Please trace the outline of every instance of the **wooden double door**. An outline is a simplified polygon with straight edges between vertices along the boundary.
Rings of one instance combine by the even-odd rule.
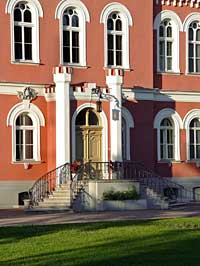
[[[77,125],[76,132],[76,160],[80,161],[84,163],[91,161],[92,162],[101,162],[102,160],[102,128],[100,127],[86,126],[82,126],[78,127]]]

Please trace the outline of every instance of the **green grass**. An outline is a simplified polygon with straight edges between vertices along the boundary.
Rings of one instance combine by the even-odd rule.
[[[169,266],[200,266],[200,219],[196,218],[186,218],[184,219],[177,219],[133,222],[113,222],[67,225],[41,226],[10,227],[0,228],[0,266],[60,266],[64,265],[71,266]]]

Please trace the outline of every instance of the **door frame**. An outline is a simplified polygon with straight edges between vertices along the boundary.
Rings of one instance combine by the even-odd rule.
[[[77,107],[72,117],[72,129],[71,133],[72,133],[71,137],[72,145],[72,163],[76,158],[76,123],[75,125],[77,115],[84,109],[91,108],[96,109],[96,104],[90,103],[85,103]],[[102,127],[103,125],[102,132],[102,158],[104,162],[107,162],[108,160],[108,123],[106,115],[103,110],[100,114],[99,112],[100,117],[102,120]]]

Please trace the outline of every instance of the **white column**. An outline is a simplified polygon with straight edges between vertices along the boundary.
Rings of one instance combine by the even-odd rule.
[[[54,70],[54,80],[56,87],[55,86],[56,98],[56,167],[57,167],[70,162],[70,91],[71,73],[71,69],[67,67],[55,67]]]
[[[118,103],[118,107],[116,106],[116,102],[117,101],[113,100],[110,102],[110,130],[111,150],[111,160],[114,161],[122,161],[122,93],[123,75],[123,71],[118,69],[109,69],[107,73],[106,80],[107,85],[110,89],[110,94],[114,96],[117,99]],[[114,109],[118,109],[119,111],[119,120],[113,120],[112,113],[113,108]]]

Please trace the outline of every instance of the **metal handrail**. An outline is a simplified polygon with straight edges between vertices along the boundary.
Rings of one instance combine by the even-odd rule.
[[[37,180],[29,191],[30,204],[30,208],[38,205],[40,201],[41,201],[45,200],[43,199],[50,196],[55,189],[56,185],[59,184],[64,184],[71,179],[70,163],[66,163],[50,171],[42,176]]]

